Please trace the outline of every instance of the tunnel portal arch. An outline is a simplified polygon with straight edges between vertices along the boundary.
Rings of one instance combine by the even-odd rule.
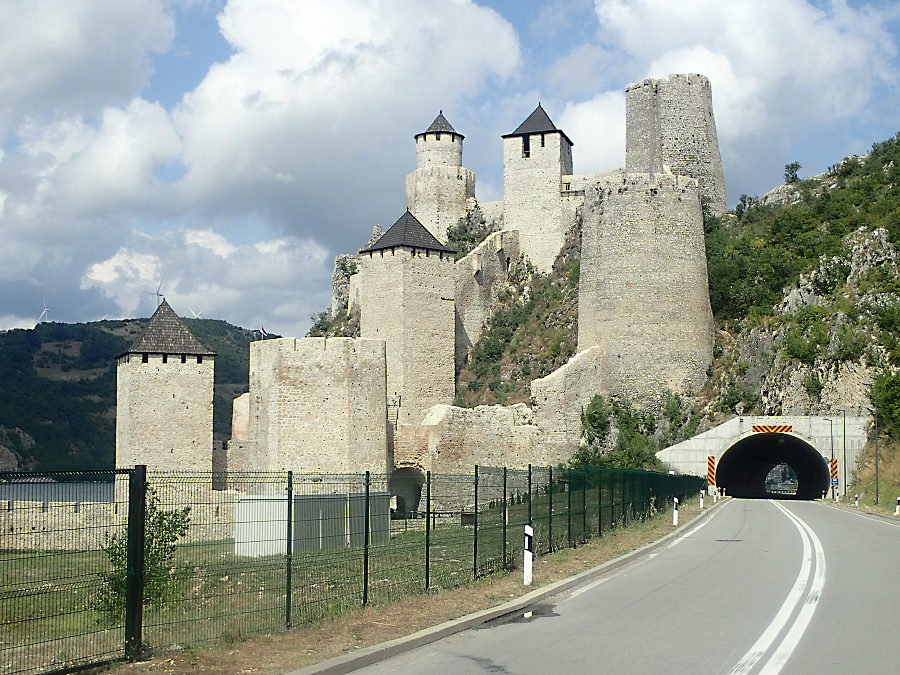
[[[797,492],[791,498],[802,499],[816,499],[829,489],[830,477],[828,462],[815,447],[795,435],[784,433],[754,433],[739,440],[723,452],[716,468],[716,483],[718,487],[724,488],[727,494],[734,497],[755,498],[785,498],[785,495],[768,493],[765,484],[766,478],[771,469],[781,464],[790,465],[797,477]]]

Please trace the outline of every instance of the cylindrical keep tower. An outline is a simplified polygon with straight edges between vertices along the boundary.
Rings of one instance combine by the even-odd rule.
[[[447,229],[457,224],[461,218],[465,217],[468,200],[475,197],[475,174],[462,166],[462,147],[464,136],[456,132],[441,112],[427,130],[416,135],[416,170],[406,177],[406,207],[430,233],[442,243],[448,242]]]

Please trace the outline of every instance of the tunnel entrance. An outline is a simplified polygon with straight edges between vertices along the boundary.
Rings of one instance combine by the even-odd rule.
[[[716,482],[729,496],[746,498],[801,499],[807,500],[819,498],[829,489],[830,477],[827,461],[812,445],[794,436],[781,433],[757,433],[742,439],[723,452],[716,468]],[[778,477],[793,476],[793,480],[787,483],[789,488],[782,490],[776,487],[770,476],[773,470],[783,464],[790,470],[777,472]]]

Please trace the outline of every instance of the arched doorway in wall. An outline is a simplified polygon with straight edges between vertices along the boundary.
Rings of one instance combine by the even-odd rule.
[[[417,468],[401,468],[393,470],[389,479],[389,488],[391,496],[396,498],[396,507],[393,512],[395,517],[404,518],[419,511],[422,489],[425,482],[425,475]]]
[[[740,440],[723,453],[716,468],[716,482],[729,496],[749,498],[775,498],[816,499],[829,489],[830,477],[827,460],[812,445],[794,435],[783,433],[755,433]],[[782,491],[773,489],[772,470],[783,465],[788,467],[788,471],[782,471],[782,475],[794,476],[793,494],[788,490]]]

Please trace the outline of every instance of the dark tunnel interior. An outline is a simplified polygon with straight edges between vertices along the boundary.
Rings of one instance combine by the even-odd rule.
[[[748,498],[790,498],[806,500],[820,498],[830,485],[830,477],[827,460],[811,445],[794,436],[778,433],[761,433],[752,435],[740,440],[723,453],[716,468],[716,484],[730,496]],[[766,478],[771,469],[781,464],[786,464],[792,468],[797,477],[797,489],[795,495],[788,496],[766,492]]]

